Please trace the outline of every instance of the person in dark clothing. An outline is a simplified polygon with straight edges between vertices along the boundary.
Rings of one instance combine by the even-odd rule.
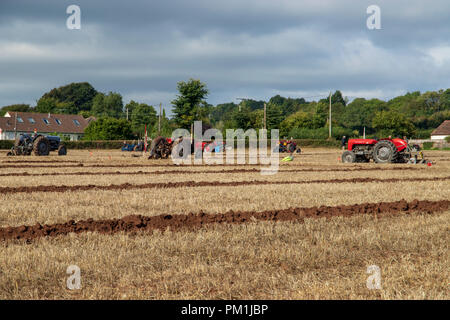
[[[346,143],[347,141],[346,136],[343,136],[341,140],[341,146],[342,150],[345,150]]]

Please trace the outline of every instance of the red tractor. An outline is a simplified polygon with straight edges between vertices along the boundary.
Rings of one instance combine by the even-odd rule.
[[[182,136],[174,140],[160,136],[154,139],[151,144],[150,149],[150,154],[149,159],[167,159],[172,152],[172,149],[177,147],[178,143],[179,145],[183,139]],[[201,157],[202,152],[220,152],[224,150],[225,144],[224,142],[219,143],[215,141],[197,141],[195,145],[191,142],[191,154],[194,153],[196,146],[197,150],[196,157]],[[183,158],[183,150],[179,150],[179,156]]]
[[[348,142],[348,148],[342,155],[342,162],[348,163],[361,162],[368,162],[372,159],[377,163],[406,163],[410,161],[411,157],[411,149],[406,141],[398,138],[392,139],[382,139],[378,140],[374,139],[350,139]]]
[[[278,145],[279,146],[275,147],[274,152],[285,153],[292,153],[296,152],[297,153],[301,153],[301,149],[300,148],[294,140],[280,140],[279,142],[278,140]]]

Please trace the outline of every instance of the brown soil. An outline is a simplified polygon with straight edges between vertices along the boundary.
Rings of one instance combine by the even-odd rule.
[[[152,168],[158,167],[160,168],[177,167],[175,168],[184,167],[222,167],[226,166],[239,167],[249,167],[253,166],[264,167],[267,165],[253,164],[184,164],[179,165],[171,164],[115,164],[117,165],[109,164],[93,164],[77,162],[74,162],[74,164],[50,165],[41,164],[35,165],[22,165],[24,164],[16,165],[10,164],[0,165],[0,169],[7,168],[31,168],[29,169],[38,168],[74,168],[78,167],[95,168],[140,168],[138,167],[147,168],[145,167]],[[400,166],[396,167],[390,167],[386,168],[381,165],[378,167],[372,167],[352,166],[351,169],[374,170],[414,170],[423,169],[423,166],[409,167]],[[291,164],[287,165],[281,165],[284,167],[308,167],[308,165],[302,164]],[[53,163],[51,162],[47,162],[48,164]],[[335,168],[339,168],[337,165]]]
[[[79,161],[71,160],[5,160],[1,162],[4,163],[80,163]]]
[[[157,189],[170,188],[193,187],[226,186],[263,185],[287,185],[291,184],[336,183],[360,183],[379,182],[383,183],[402,182],[409,181],[413,182],[426,181],[441,181],[450,180],[450,176],[445,177],[419,178],[390,178],[386,179],[370,178],[333,179],[325,180],[293,181],[263,181],[259,180],[247,181],[232,181],[228,182],[214,181],[198,181],[200,182],[191,181],[141,184],[135,185],[127,183],[116,185],[75,185],[71,186],[61,185],[35,186],[5,187],[0,187],[0,194],[19,193],[44,192],[68,192],[94,190],[113,190],[136,189]]]
[[[108,172],[64,172],[42,173],[30,173],[26,172],[8,173],[0,173],[0,176],[4,177],[17,176],[50,176],[89,175],[152,175],[175,174],[209,174],[232,173],[243,173],[260,172],[260,169],[256,168],[250,168],[248,169],[213,170],[182,171],[180,170],[170,170],[146,172],[141,171],[129,172],[112,171]],[[354,169],[349,168],[333,169],[318,169],[314,168],[308,169],[287,169],[279,170],[280,173],[287,172],[342,172],[365,171],[376,171],[381,169],[376,167],[368,168],[361,168],[359,167]],[[422,170],[426,168],[419,168],[393,167],[382,169],[385,170]]]
[[[167,214],[149,217],[138,215],[130,215],[120,219],[98,220],[89,219],[76,222],[73,220],[63,223],[43,226],[38,223],[32,226],[5,227],[0,229],[0,240],[21,239],[28,240],[43,237],[63,235],[93,231],[105,234],[111,234],[119,232],[128,232],[162,230],[170,229],[172,231],[195,229],[210,224],[233,223],[237,224],[251,222],[256,220],[267,221],[293,221],[302,222],[304,218],[316,218],[342,216],[350,216],[360,214],[373,215],[377,217],[389,214],[420,212],[429,213],[444,211],[450,209],[450,200],[431,201],[425,200],[421,201],[415,200],[409,202],[403,200],[393,202],[369,203],[350,205],[344,205],[332,207],[326,206],[306,208],[293,208],[258,212],[252,211],[231,211],[221,214],[209,214],[201,212],[196,214],[179,214],[175,215]]]

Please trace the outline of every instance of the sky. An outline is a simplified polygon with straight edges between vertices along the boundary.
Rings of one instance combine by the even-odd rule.
[[[316,100],[327,95],[329,91],[339,90],[350,99],[357,97],[387,99],[407,92],[436,90],[450,88],[450,2],[446,0],[398,0],[394,1],[358,0],[188,0],[117,1],[89,0],[39,0],[0,0],[0,106],[21,103],[35,105],[37,100],[50,89],[74,82],[89,82],[100,92],[121,92],[125,104],[132,100],[157,106],[161,102],[170,115],[171,101],[177,96],[177,81],[186,81],[192,78],[205,82],[209,90],[207,101],[214,105],[227,102],[238,102],[237,98],[266,100],[277,94],[288,97],[312,97],[306,100]],[[367,26],[367,9],[371,4],[380,7],[381,28],[370,30]],[[66,23],[70,15],[66,11],[69,5],[79,5],[81,12],[80,29],[68,29]]]

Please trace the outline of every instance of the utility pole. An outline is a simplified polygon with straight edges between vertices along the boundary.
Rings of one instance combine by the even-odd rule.
[[[158,131],[158,135],[160,135],[161,129],[161,115],[162,103],[160,103],[159,116]]]
[[[331,138],[331,118],[332,120],[331,115],[331,92],[330,90],[329,101],[329,138]]]
[[[127,122],[129,118],[128,115],[128,108],[126,108],[126,116]]]
[[[266,118],[267,120],[266,115],[266,103],[264,103],[264,127],[265,131],[267,129],[266,122]]]
[[[15,114],[15,129],[14,127],[15,133],[15,140],[17,137],[17,111]]]

